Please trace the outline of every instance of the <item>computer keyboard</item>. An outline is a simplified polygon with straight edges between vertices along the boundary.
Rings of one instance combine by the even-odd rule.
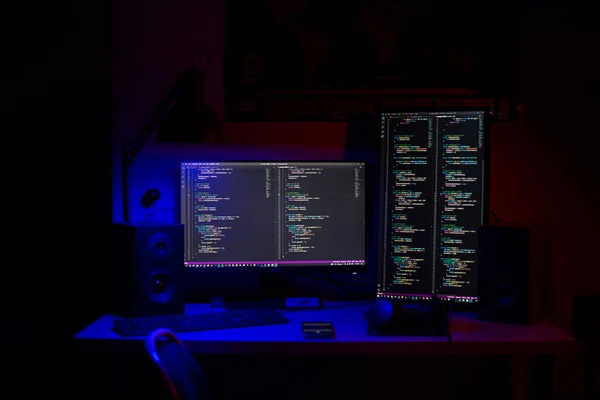
[[[187,315],[157,316],[147,317],[116,319],[113,322],[114,330],[123,336],[133,336],[146,335],[156,329],[161,328],[165,328],[175,332],[184,332],[214,330],[258,326],[281,324],[286,324],[290,321],[278,312],[271,310],[255,310],[243,309],[237,310]]]

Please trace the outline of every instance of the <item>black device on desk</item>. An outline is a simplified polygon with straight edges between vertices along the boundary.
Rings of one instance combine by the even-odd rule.
[[[370,335],[391,336],[437,336],[450,338],[449,323],[449,318],[445,306],[442,301],[434,297],[433,302],[424,303],[422,302],[418,304],[398,301],[382,298],[375,300],[371,307],[365,314],[365,318],[367,321],[367,331]]]
[[[311,339],[326,339],[335,337],[335,331],[333,326],[331,322],[302,322],[302,331],[304,338]]]

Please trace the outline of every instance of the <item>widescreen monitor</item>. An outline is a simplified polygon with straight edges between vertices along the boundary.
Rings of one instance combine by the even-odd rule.
[[[318,161],[239,161],[217,162],[190,161],[181,163],[181,218],[185,231],[185,267],[190,268],[268,268],[289,269],[306,268],[336,271],[361,271],[366,267],[365,256],[365,162]]]

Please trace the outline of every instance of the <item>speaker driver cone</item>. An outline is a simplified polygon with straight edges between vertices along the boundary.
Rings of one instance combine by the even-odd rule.
[[[151,300],[156,303],[166,303],[171,299],[178,289],[172,276],[166,272],[162,271],[158,271],[150,275],[147,281],[146,288],[147,293]]]
[[[173,247],[172,240],[169,236],[159,232],[153,235],[150,239],[148,243],[148,249],[150,253],[153,258],[161,260],[169,257],[172,252]]]

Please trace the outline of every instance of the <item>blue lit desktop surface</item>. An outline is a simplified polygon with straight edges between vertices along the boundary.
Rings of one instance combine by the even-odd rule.
[[[364,318],[364,313],[369,307],[369,303],[350,305],[342,302],[325,302],[326,309],[293,311],[281,311],[290,320],[289,324],[197,332],[178,333],[191,352],[198,354],[344,354],[349,355],[404,354],[408,355],[443,354],[555,354],[572,350],[575,341],[558,327],[543,324],[524,326],[479,321],[468,314],[455,314],[451,322],[452,342],[444,337],[408,337],[372,336],[367,334],[367,322]],[[111,351],[142,349],[144,336],[124,338],[112,330],[114,317],[106,314],[75,335],[76,343],[86,350]],[[301,327],[302,322],[314,322],[331,321],[336,331],[336,339],[303,339]],[[206,304],[190,304],[186,306],[186,314],[225,311],[219,308],[211,308]]]

